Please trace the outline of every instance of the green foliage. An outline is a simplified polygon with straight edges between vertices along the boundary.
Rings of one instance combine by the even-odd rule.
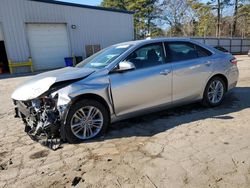
[[[154,24],[152,24],[159,16],[159,7],[157,6],[158,0],[103,0],[103,1],[100,6],[116,8],[125,10],[134,11],[134,20],[135,32],[136,38],[143,38],[149,33],[153,30],[156,29]]]
[[[135,37],[136,39],[145,38],[150,32],[150,36],[154,37],[163,36],[198,36],[202,37],[211,36],[233,36],[250,37],[250,0],[206,0],[208,1],[200,0],[103,0],[100,6],[106,7],[110,7],[134,12],[134,19]],[[230,15],[224,15],[224,10],[232,10]],[[166,29],[165,30],[161,29],[163,25]]]
[[[164,37],[165,35],[165,34],[164,30],[159,27],[155,24],[152,24],[151,27],[150,36],[154,38],[155,37]]]
[[[241,4],[238,11],[238,24],[239,26],[237,32],[238,34],[239,32],[238,36],[245,37],[250,37],[250,4],[245,4]],[[250,1],[248,2],[250,3]]]
[[[101,6],[105,7],[118,8],[116,9],[128,10],[127,7],[130,1],[131,0],[104,0],[101,4]]]
[[[215,22],[216,18],[213,14],[211,5],[209,4],[202,3],[196,0],[190,0],[189,3],[189,4],[194,12],[195,16],[198,21],[196,22],[195,31],[195,36],[205,37],[206,36],[210,36],[214,35],[213,31],[216,26],[215,27]]]
[[[187,1],[183,0],[163,0],[161,5],[162,9],[162,18],[165,22],[167,24],[170,26],[169,33],[170,36],[180,36],[184,35],[185,31],[184,31],[182,26],[186,23],[192,22],[192,18],[190,16],[190,7]]]

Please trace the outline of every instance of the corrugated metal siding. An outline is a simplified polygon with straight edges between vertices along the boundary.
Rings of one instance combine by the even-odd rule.
[[[2,26],[0,22],[0,41],[4,40],[3,37]]]
[[[250,39],[248,38],[212,38],[205,38],[193,37],[192,39],[202,43],[204,43],[208,45],[215,46],[219,45],[223,47],[229,51],[230,52],[234,54],[246,54],[250,48]]]
[[[26,0],[1,0],[0,11],[0,22],[3,26],[4,38],[7,50],[8,57],[14,61],[25,61],[30,56],[30,52],[27,39],[27,32],[26,23],[66,23],[70,41],[71,51],[72,54],[85,57],[85,45],[92,44],[101,44],[102,48],[106,47],[115,43],[131,40],[133,40],[133,15],[124,13],[106,11],[75,7],[66,6],[37,2]],[[76,25],[76,29],[71,29],[71,25]]]

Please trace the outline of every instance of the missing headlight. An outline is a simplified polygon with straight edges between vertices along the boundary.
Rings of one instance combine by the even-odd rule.
[[[42,103],[41,99],[35,99],[31,101],[31,104],[35,111],[37,112],[41,109],[41,105]]]

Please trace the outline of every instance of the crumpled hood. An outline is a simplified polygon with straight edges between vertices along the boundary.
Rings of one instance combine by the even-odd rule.
[[[38,97],[48,90],[54,83],[82,78],[86,77],[93,73],[95,71],[94,69],[84,68],[68,67],[64,68],[39,74],[26,81],[13,92],[11,98],[15,100],[25,101],[33,99]]]

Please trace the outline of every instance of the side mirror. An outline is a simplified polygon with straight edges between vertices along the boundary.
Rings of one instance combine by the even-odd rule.
[[[126,61],[122,61],[124,62],[120,62],[117,67],[115,71],[117,72],[121,72],[135,69],[135,67],[133,63]]]

